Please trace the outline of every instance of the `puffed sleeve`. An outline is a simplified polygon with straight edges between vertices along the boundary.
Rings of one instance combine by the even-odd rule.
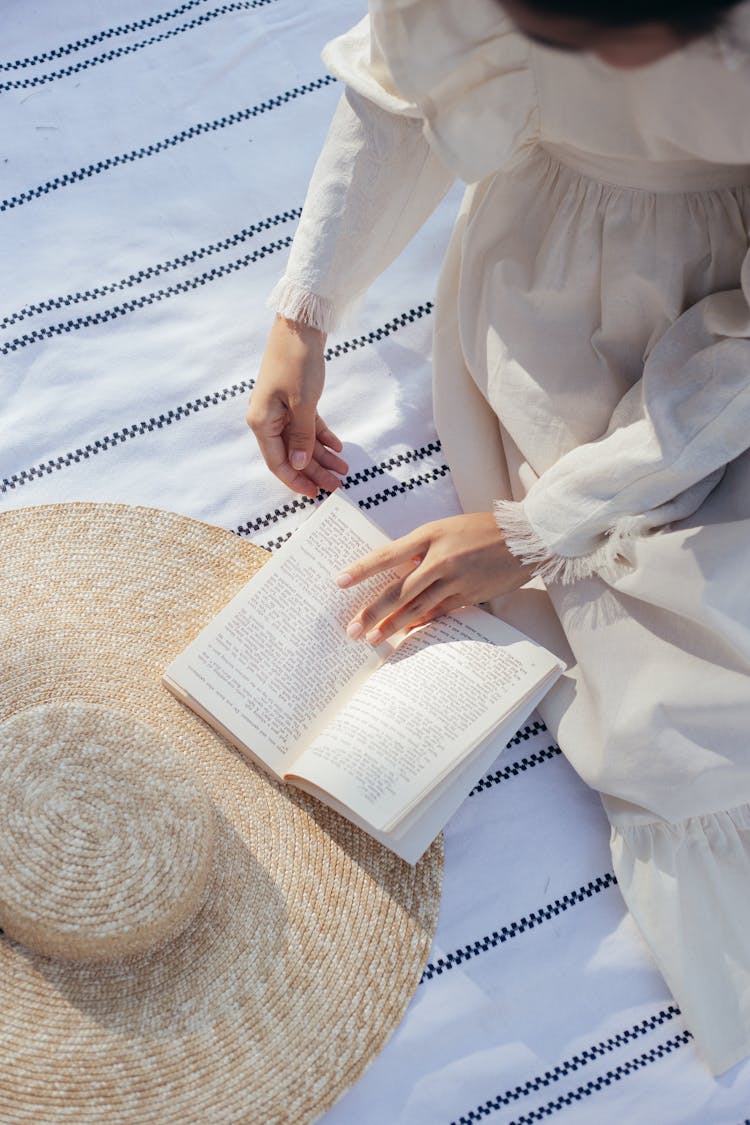
[[[498,501],[495,515],[510,548],[521,559],[537,564],[539,574],[548,581],[572,581],[607,569],[628,557],[628,542],[692,514],[721,479],[726,465],[750,447],[750,254],[743,263],[739,288],[709,295],[676,318],[646,359],[642,377],[618,403],[604,437],[573,449],[539,477],[522,501]]]
[[[424,137],[424,119],[415,105],[400,96],[385,61],[377,35],[368,17],[347,34],[327,45],[323,57],[328,69],[345,83],[346,89],[337,107],[324,148],[314,171],[284,276],[275,286],[268,303],[280,313],[328,332],[337,327],[353,304],[405,246],[438,205],[455,179]]]

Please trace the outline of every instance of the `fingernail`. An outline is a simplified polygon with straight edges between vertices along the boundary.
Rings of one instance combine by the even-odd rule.
[[[352,584],[353,579],[351,574],[347,572],[342,572],[336,577],[336,582],[339,587],[344,588]]]
[[[306,458],[304,451],[298,450],[291,453],[291,464],[296,469],[301,469],[305,466]]]
[[[379,629],[375,629],[366,634],[366,640],[372,645],[378,645],[382,641],[383,637],[382,633]]]
[[[353,622],[348,625],[346,632],[351,639],[358,639],[364,634],[364,629],[361,623],[357,622]]]

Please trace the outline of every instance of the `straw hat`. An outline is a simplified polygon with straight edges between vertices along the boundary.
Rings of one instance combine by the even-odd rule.
[[[72,504],[20,510],[0,518],[0,927],[0,1122],[142,1123],[307,1123],[322,1114],[361,1074],[398,1023],[422,973],[436,919],[443,870],[439,843],[413,869],[315,801],[266,779],[160,686],[160,672],[265,559],[266,553],[228,533],[174,515],[116,505]]]

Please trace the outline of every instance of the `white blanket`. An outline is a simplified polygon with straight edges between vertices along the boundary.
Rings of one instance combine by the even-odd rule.
[[[129,0],[39,0],[31,6],[12,0],[3,15],[0,182],[2,236],[0,494],[4,508],[72,500],[117,501],[166,508],[219,525],[271,548],[288,535],[310,506],[270,477],[244,424],[244,408],[271,318],[264,301],[282,268],[309,176],[339,92],[318,61],[322,44],[362,15],[362,0],[248,0],[240,2]],[[576,777],[538,720],[530,720],[445,830],[446,866],[442,912],[427,969],[404,1021],[362,1079],[324,1118],[325,1125],[375,1125],[533,1121],[739,1124],[750,1113],[750,1062],[714,1080],[697,1055],[682,1018],[623,908],[611,868],[607,824],[597,798]],[[430,405],[431,297],[458,196],[454,193],[369,296],[349,330],[330,341],[329,380],[321,412],[346,443],[348,493],[393,536],[458,508],[432,423]]]

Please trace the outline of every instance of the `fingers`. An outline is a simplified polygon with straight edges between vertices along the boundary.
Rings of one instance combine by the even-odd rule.
[[[354,562],[336,580],[344,589],[380,573],[382,587],[370,605],[362,609],[349,625],[349,636],[364,636],[372,644],[377,645],[408,626],[413,626],[464,605],[473,605],[520,588],[529,578],[533,568],[515,558],[510,552],[491,512],[479,512],[433,521],[399,540]]]
[[[262,435],[256,432],[257,443],[264,460],[271,472],[288,487],[295,492],[313,498],[317,495],[318,487],[306,474],[298,471],[289,463],[286,443],[282,435],[270,433]]]
[[[318,441],[315,444],[312,458],[302,473],[297,473],[294,479],[296,483],[295,489],[298,490],[304,480],[306,486],[312,483],[313,491],[306,490],[305,494],[315,496],[320,489],[330,492],[341,486],[341,476],[348,474],[348,464]]]
[[[439,602],[424,614],[413,621],[409,622],[409,628],[412,629],[426,625],[444,615],[450,613],[454,610],[459,608],[464,604],[460,598],[456,597],[448,597]]]
[[[297,470],[304,469],[316,455],[320,464],[325,464],[319,454],[324,450],[328,460],[332,460],[326,467],[333,468],[335,462],[338,466],[335,471],[346,473],[349,467],[343,460],[334,456],[334,452],[340,452],[343,448],[343,444],[339,438],[316,412],[315,403],[310,404],[300,401],[289,408],[285,430],[290,465]]]
[[[333,491],[341,484],[339,477],[349,472],[348,464],[329,447],[325,438],[329,439],[337,451],[343,448],[341,441],[320,418],[314,415],[314,427],[318,436],[313,438],[310,454],[304,453],[305,463],[303,468],[297,468],[292,461],[293,455],[299,459],[301,450],[292,451],[290,434],[293,430],[290,420],[290,411],[277,411],[275,415],[254,413],[249,408],[247,417],[248,423],[253,431],[262,456],[270,471],[289,488],[300,494],[315,498],[319,490]],[[298,442],[305,426],[296,410],[296,431]]]
[[[366,638],[369,643],[376,645],[401,631],[425,625],[450,612],[464,604],[459,597],[442,595],[438,583],[429,587],[424,596],[409,603],[372,629],[367,632]]]
[[[287,444],[289,461],[293,469],[298,471],[306,468],[312,457],[316,439],[316,427],[317,417],[314,403],[306,403],[301,401],[289,408],[288,418],[285,433]]]
[[[349,470],[348,463],[338,456],[318,440],[315,446],[313,455],[313,459],[322,467],[343,476],[347,474]],[[343,448],[340,443],[338,448]]]
[[[413,614],[412,620],[421,612],[427,612],[431,602],[423,596],[425,591],[432,583],[422,570],[417,573],[422,557],[422,537],[417,533],[411,533],[351,563],[346,570],[337,576],[337,584],[343,588],[351,587],[370,577],[388,570],[395,570],[404,572],[370,605],[353,618],[347,629],[348,636],[356,639],[366,634],[366,639],[373,644],[378,644],[398,630],[390,627],[390,621],[385,620],[417,599],[421,599],[417,612]]]
[[[395,565],[406,572],[394,581],[369,605],[353,618],[347,629],[347,634],[355,640],[364,635],[371,644],[377,645],[404,628],[436,615],[436,609],[446,596],[445,582],[434,578],[427,569],[421,569],[421,557],[410,554],[403,560],[403,548],[396,551],[386,548],[367,557],[350,568],[354,572],[351,583],[344,580],[351,575],[338,576],[339,585],[350,585],[368,575],[363,570],[376,573],[385,568],[383,562],[391,568]],[[413,550],[412,543],[402,545],[409,551]]]
[[[347,588],[386,570],[407,566],[409,570],[413,569],[415,559],[421,559],[423,552],[422,537],[413,533],[394,541],[386,546],[376,550],[350,564],[346,570],[337,575],[337,584],[342,588]]]
[[[377,645],[403,630],[433,619],[443,613],[448,600],[441,582],[433,582],[412,596],[410,588],[405,580],[398,590],[394,587],[354,619],[347,631],[350,636],[363,636],[371,645]]]
[[[326,456],[325,451],[319,454],[316,447],[316,453],[306,468],[303,475],[314,484],[316,490],[321,489],[330,492],[341,486],[340,476],[335,474],[341,472],[346,473],[347,469],[345,462],[331,454]],[[332,462],[334,471],[330,471],[328,464]]]
[[[318,416],[317,421],[317,438],[320,443],[328,448],[337,452],[341,452],[343,448],[343,443],[338,437],[327,425],[322,418]]]
[[[342,449],[338,438],[317,415],[317,406],[325,382],[325,335],[313,327],[277,315],[273,322],[247,412],[247,422],[255,436],[266,464],[284,484],[295,491],[310,496],[315,496],[319,487],[336,487],[331,473],[340,471],[340,465],[326,456],[323,461],[315,456],[317,443],[334,454]],[[309,473],[307,468],[317,459],[317,463]]]

